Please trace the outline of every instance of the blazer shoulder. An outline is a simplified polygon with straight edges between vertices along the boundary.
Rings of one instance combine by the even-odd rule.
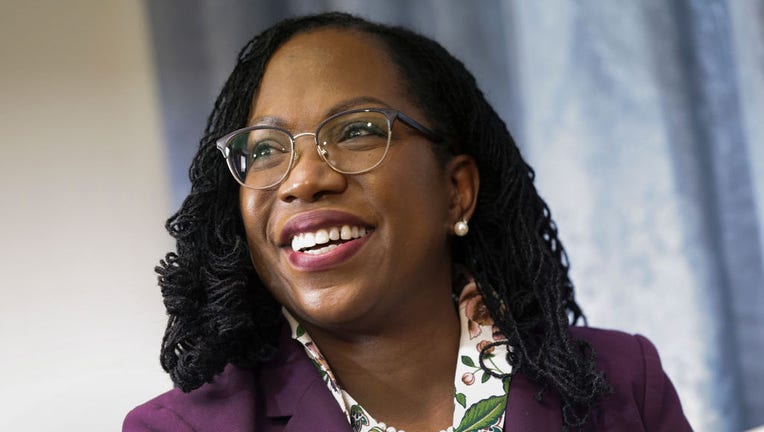
[[[131,410],[127,415],[123,423],[123,432],[188,432],[206,430],[242,431],[251,429],[253,424],[252,412],[255,396],[253,372],[228,364],[223,372],[215,377],[214,381],[188,393],[175,388],[160,395]]]
[[[171,394],[177,390],[172,390],[156,397],[136,407],[128,413],[123,422],[122,429],[123,432],[153,432],[157,431],[170,432],[190,432],[194,431],[193,427],[185,421],[182,414],[175,411],[171,404],[166,403],[166,399],[171,398]]]
[[[590,343],[594,349],[598,369],[603,371],[614,393],[605,399],[603,408],[607,408],[631,406],[637,410],[629,416],[639,416],[639,420],[649,431],[688,431],[692,430],[684,415],[677,393],[671,381],[663,369],[657,349],[650,340],[639,334],[633,335],[618,331],[584,327],[572,327],[571,334],[576,338]],[[613,409],[603,409],[603,413],[617,411]]]

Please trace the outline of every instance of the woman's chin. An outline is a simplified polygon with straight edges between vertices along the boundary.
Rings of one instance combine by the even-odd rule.
[[[325,301],[306,303],[290,309],[290,312],[301,322],[308,326],[333,333],[339,333],[350,334],[356,332],[363,332],[372,330],[375,327],[374,322],[369,313],[369,308],[363,307],[362,302],[356,301],[341,300],[337,301],[325,299]]]

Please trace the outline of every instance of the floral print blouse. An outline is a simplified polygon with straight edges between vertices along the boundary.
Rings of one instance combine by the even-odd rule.
[[[501,432],[503,427],[511,367],[506,359],[508,344],[491,344],[507,340],[495,326],[474,281],[470,277],[461,293],[458,303],[461,331],[455,379],[453,426],[446,430],[456,432]],[[284,315],[291,326],[293,338],[300,342],[322,377],[355,432],[383,432],[393,429],[373,417],[339,385],[329,365],[309,335],[304,329],[286,309],[282,309]],[[490,373],[483,369],[480,364],[481,351],[484,366]]]

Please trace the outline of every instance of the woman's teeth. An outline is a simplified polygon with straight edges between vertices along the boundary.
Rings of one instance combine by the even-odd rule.
[[[291,244],[292,249],[297,252],[303,252],[316,255],[325,253],[337,247],[337,244],[328,244],[331,241],[345,240],[350,240],[364,237],[367,233],[366,228],[362,227],[344,225],[340,227],[334,227],[326,229],[320,229],[314,232],[307,232],[298,234],[293,237]],[[317,245],[323,245],[327,244],[327,246],[316,249],[306,250],[312,248]]]

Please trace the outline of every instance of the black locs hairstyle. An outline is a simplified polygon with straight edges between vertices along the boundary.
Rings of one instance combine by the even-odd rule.
[[[168,220],[167,229],[177,242],[177,252],[169,252],[156,269],[169,318],[161,349],[161,364],[181,390],[190,391],[211,380],[228,363],[253,366],[274,352],[276,335],[281,325],[280,307],[260,281],[251,263],[238,202],[238,188],[216,148],[215,139],[246,124],[253,95],[263,75],[266,63],[279,46],[296,34],[327,27],[358,31],[376,38],[386,48],[405,80],[404,84],[435,129],[444,135],[449,145],[434,149],[445,159],[449,149],[475,157],[482,182],[469,236],[453,240],[453,260],[465,264],[474,274],[491,315],[514,349],[509,355],[513,370],[560,394],[565,426],[582,427],[599,399],[610,391],[603,374],[596,369],[593,347],[570,336],[569,326],[583,316],[573,296],[566,255],[548,208],[533,186],[534,171],[525,163],[505,125],[485,99],[472,76],[461,63],[436,42],[403,28],[384,26],[339,12],[285,20],[252,39],[240,52],[236,66],[217,99],[189,173],[192,189],[179,211]]]

